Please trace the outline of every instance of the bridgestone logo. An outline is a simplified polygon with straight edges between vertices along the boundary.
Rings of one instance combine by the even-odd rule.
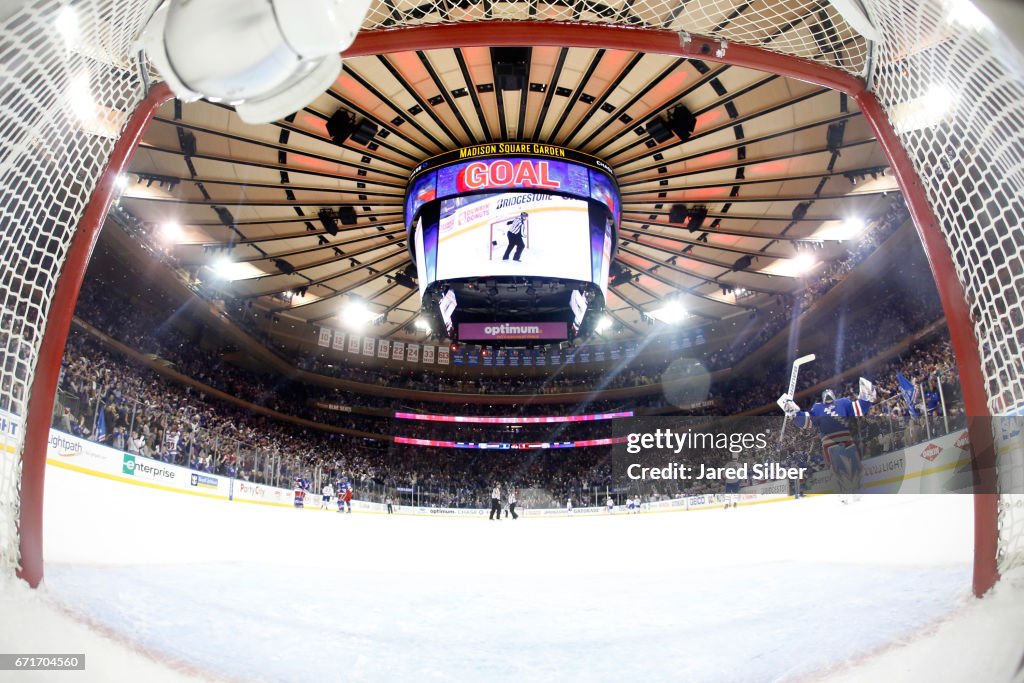
[[[541,334],[541,327],[534,325],[516,325],[503,324],[495,326],[486,326],[483,331],[489,335],[506,335],[529,334]]]

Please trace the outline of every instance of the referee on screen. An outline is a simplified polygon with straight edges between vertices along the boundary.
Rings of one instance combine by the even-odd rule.
[[[513,249],[515,249],[514,261],[519,262],[525,246],[523,235],[524,230],[528,228],[528,216],[527,212],[522,212],[519,217],[505,222],[510,227],[507,232],[508,244],[502,260],[507,261]]]

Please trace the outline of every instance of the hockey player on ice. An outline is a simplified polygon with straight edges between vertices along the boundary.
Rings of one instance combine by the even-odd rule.
[[[614,512],[614,501],[612,497],[609,495],[606,502],[608,513],[611,514]]]
[[[571,497],[567,498],[567,505],[566,503],[567,514],[571,516],[573,512],[572,500]]]
[[[333,495],[333,487],[329,484],[325,484],[322,488],[322,492],[321,509],[327,509],[328,506]]]
[[[861,465],[859,453],[851,431],[852,419],[866,415],[876,399],[876,390],[871,382],[861,377],[859,394],[856,400],[845,398],[837,399],[833,390],[824,390],[820,403],[815,403],[809,411],[801,411],[791,395],[783,394],[777,402],[798,428],[805,429],[816,427],[821,435],[825,461],[834,473],[839,492],[843,494],[856,494],[861,487]]]

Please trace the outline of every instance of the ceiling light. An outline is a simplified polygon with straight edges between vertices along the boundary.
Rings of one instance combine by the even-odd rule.
[[[978,31],[986,30],[992,27],[992,21],[969,0],[946,0],[946,21],[951,24],[955,24],[969,30]]]
[[[159,227],[161,241],[167,244],[174,244],[182,241],[184,234],[180,224],[173,221],[162,223]]]
[[[852,217],[845,220],[842,227],[842,239],[844,240],[856,238],[863,233],[866,227],[866,224],[864,220],[858,217]]]
[[[431,328],[429,322],[424,319],[420,318],[415,321],[415,327],[425,333],[431,333]]]
[[[63,40],[65,45],[68,49],[72,49],[78,46],[80,42],[80,35],[78,15],[75,9],[69,5],[64,5],[58,12],[54,23],[54,27]]]
[[[923,95],[910,100],[898,103],[893,106],[890,117],[897,132],[901,134],[935,126],[942,122],[955,104],[955,96],[946,84],[937,83],[931,85]]]
[[[605,315],[600,318],[596,324],[595,329],[596,332],[601,333],[605,331],[610,328],[613,324],[612,320],[609,316]]]
[[[668,324],[675,324],[681,321],[687,317],[687,312],[680,302],[676,300],[671,300],[661,307],[650,312],[650,317]]]
[[[236,264],[229,258],[225,256],[219,258],[212,263],[211,267],[218,278],[228,280],[234,279],[230,276],[233,274]]]
[[[82,123],[92,122],[97,116],[97,106],[92,96],[90,81],[88,73],[81,73],[73,79],[68,89],[68,100],[75,116]]]
[[[123,192],[128,186],[130,182],[129,176],[123,173],[117,175],[115,179],[115,187],[119,192]]]
[[[793,274],[797,275],[801,275],[805,274],[814,268],[818,264],[811,254],[807,252],[803,252],[790,261],[792,261]]]
[[[343,309],[341,315],[342,319],[346,325],[353,329],[360,329],[367,323],[381,317],[382,314],[373,312],[364,301],[357,299],[353,299],[348,302]]]

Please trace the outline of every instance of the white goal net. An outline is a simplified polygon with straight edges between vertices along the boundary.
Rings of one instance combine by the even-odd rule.
[[[1024,410],[1024,307],[1024,230],[1024,80],[1018,54],[966,0],[862,0],[879,40],[869,41],[835,9],[860,3],[823,0],[582,0],[486,2],[382,0],[372,5],[363,30],[395,31],[414,26],[504,21],[553,22],[662,30],[704,36],[792,56],[868,79],[909,156],[942,232],[968,300],[990,411],[998,415]],[[2,179],[0,251],[0,410],[23,417],[58,274],[81,216],[126,119],[144,95],[130,46],[153,4],[147,0],[53,1],[28,3],[0,21],[0,175]],[[0,481],[0,555],[7,568],[18,565],[18,515],[23,433],[4,429]],[[1005,494],[1001,500],[999,559],[1004,569],[1023,562],[1021,501]],[[1001,487],[1020,478],[1020,457],[1008,454],[999,478]],[[636,50],[644,49],[643,34],[638,32]]]
[[[2,17],[0,32],[0,243],[0,422],[4,427],[0,443],[0,563],[9,570],[18,565],[20,489],[25,416],[40,347],[58,277],[76,229],[124,125],[145,93],[129,47],[146,20],[149,3],[143,0],[129,2],[101,1],[71,3],[58,1],[23,3],[10,16]]]

